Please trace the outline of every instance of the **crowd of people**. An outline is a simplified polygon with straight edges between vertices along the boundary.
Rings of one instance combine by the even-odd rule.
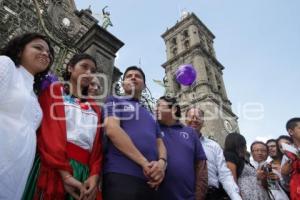
[[[96,60],[90,55],[83,53],[75,54],[70,60],[63,74],[64,81],[56,81],[45,87],[41,86],[54,60],[54,52],[47,37],[37,33],[26,33],[12,39],[0,52],[0,92],[2,96],[0,104],[0,199],[11,200],[30,199],[59,200],[63,199],[104,200],[245,200],[300,200],[300,118],[291,118],[286,125],[287,134],[266,142],[256,141],[251,144],[251,159],[247,154],[247,142],[241,133],[231,133],[226,136],[223,150],[217,142],[206,137],[201,131],[205,121],[205,110],[192,105],[183,113],[175,97],[163,96],[158,99],[155,113],[151,113],[140,101],[142,93],[146,86],[146,78],[143,70],[135,66],[128,67],[124,72],[122,80],[123,96],[109,96],[101,106],[95,99],[101,88],[100,82],[94,75],[98,66]]]

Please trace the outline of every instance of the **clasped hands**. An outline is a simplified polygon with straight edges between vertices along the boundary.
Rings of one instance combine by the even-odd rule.
[[[159,159],[159,160],[150,162],[146,161],[144,165],[142,166],[144,175],[148,178],[148,182],[147,182],[151,188],[153,188],[157,190],[159,186],[163,180],[165,175],[166,164],[164,160]]]
[[[63,178],[63,182],[65,190],[70,195],[77,200],[95,200],[97,195],[97,188],[99,176],[97,175],[90,176],[87,180],[82,183],[74,178],[72,175],[68,175]]]

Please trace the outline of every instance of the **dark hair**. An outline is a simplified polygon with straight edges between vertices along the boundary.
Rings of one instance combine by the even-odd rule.
[[[141,74],[143,78],[144,84],[146,84],[146,80],[145,75],[142,69],[136,66],[132,66],[128,67],[125,71],[123,75],[123,80],[124,80],[126,75],[128,71],[132,70],[139,71]]]
[[[268,143],[274,142],[276,146],[276,157],[281,160],[283,155],[279,148],[279,145],[276,139],[269,139],[268,141],[267,139],[266,145],[268,145]],[[269,152],[269,149],[268,150]]]
[[[286,124],[286,130],[288,131],[290,129],[294,129],[297,125],[298,122],[300,122],[300,118],[292,118],[289,120],[288,121]]]
[[[87,59],[93,61],[97,69],[97,64],[95,58],[88,54],[84,53],[79,53],[77,54],[76,54],[72,57],[68,63],[66,68],[63,73],[63,77],[65,81],[69,81],[71,76],[70,72],[68,72],[68,67],[71,66],[69,67],[74,67],[76,64],[82,60]]]
[[[175,106],[176,109],[175,116],[179,118],[181,117],[181,111],[180,107],[177,102],[176,98],[167,96],[162,96],[157,100],[163,100],[167,102],[168,104],[169,102],[168,107],[171,108]]]
[[[267,144],[261,141],[255,141],[251,144],[250,149],[252,153],[253,151],[253,146],[257,144],[261,144],[266,147],[268,153],[268,146],[266,145]]]
[[[224,151],[228,152],[232,152],[236,154],[240,157],[241,153],[243,153],[246,146],[246,142],[245,137],[240,134],[235,132],[227,135],[225,139]]]
[[[276,143],[276,140],[274,139],[270,139],[266,141],[266,145],[269,143],[273,142]]]
[[[38,73],[34,76],[34,83],[33,87],[36,94],[39,94],[40,92],[41,87],[41,83],[49,71],[54,59],[54,51],[47,37],[41,34],[37,33],[26,33],[15,37],[8,42],[6,46],[3,47],[0,51],[0,55],[5,55],[9,57],[14,62],[17,67],[20,65],[20,54],[24,49],[27,44],[36,39],[40,39],[44,40],[47,44],[49,48],[50,54],[49,56],[50,60],[49,66],[42,72]]]
[[[283,135],[279,136],[276,140],[277,152],[280,159],[282,159],[283,155],[283,154],[280,150],[279,145],[279,141],[282,139],[288,140],[289,142],[293,143],[292,138],[286,135]]]
[[[191,106],[186,110],[185,115],[186,118],[188,114],[188,113],[191,109],[195,109],[199,111],[198,112],[202,114],[204,117],[204,111],[202,109],[198,108],[195,106]]]
[[[277,139],[276,141],[278,142],[282,139],[284,139],[292,143],[293,143],[293,141],[291,137],[287,135],[280,135]]]

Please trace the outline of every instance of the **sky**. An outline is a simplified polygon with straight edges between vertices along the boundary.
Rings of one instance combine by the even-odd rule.
[[[265,141],[271,138],[276,138],[280,135],[287,134],[285,127],[286,121],[293,117],[300,117],[300,91],[299,87],[300,73],[300,0],[250,0],[246,1],[234,0],[133,0],[112,1],[106,0],[75,0],[78,10],[88,8],[90,4],[94,16],[100,19],[100,14],[103,7],[108,6],[107,10],[111,13],[111,20],[114,25],[107,30],[126,44],[119,50],[115,65],[123,71],[130,65],[141,65],[146,74],[147,84],[155,98],[163,95],[164,89],[151,80],[155,79],[162,80],[165,72],[161,66],[166,60],[165,44],[160,35],[173,26],[179,18],[182,11],[194,12],[198,17],[211,31],[215,35],[214,46],[217,58],[224,67],[223,76],[228,97],[232,103],[233,112],[237,115],[240,131],[246,138],[248,145],[255,140]]]

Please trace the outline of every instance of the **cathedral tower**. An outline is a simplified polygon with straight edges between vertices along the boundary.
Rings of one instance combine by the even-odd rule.
[[[183,13],[181,20],[162,34],[166,47],[167,61],[162,65],[165,70],[165,76],[164,80],[166,89],[166,94],[172,96],[177,97],[184,113],[187,107],[193,105],[201,108],[205,113],[205,123],[202,132],[204,134],[215,139],[223,146],[225,137],[229,132],[238,131],[237,117],[232,111],[230,102],[227,95],[223,79],[223,73],[224,67],[216,58],[215,51],[213,45],[213,41],[215,37],[211,31],[204,25],[194,13]],[[183,64],[192,64],[197,72],[197,77],[193,85],[189,86],[180,85],[176,80],[175,75],[176,70]]]

